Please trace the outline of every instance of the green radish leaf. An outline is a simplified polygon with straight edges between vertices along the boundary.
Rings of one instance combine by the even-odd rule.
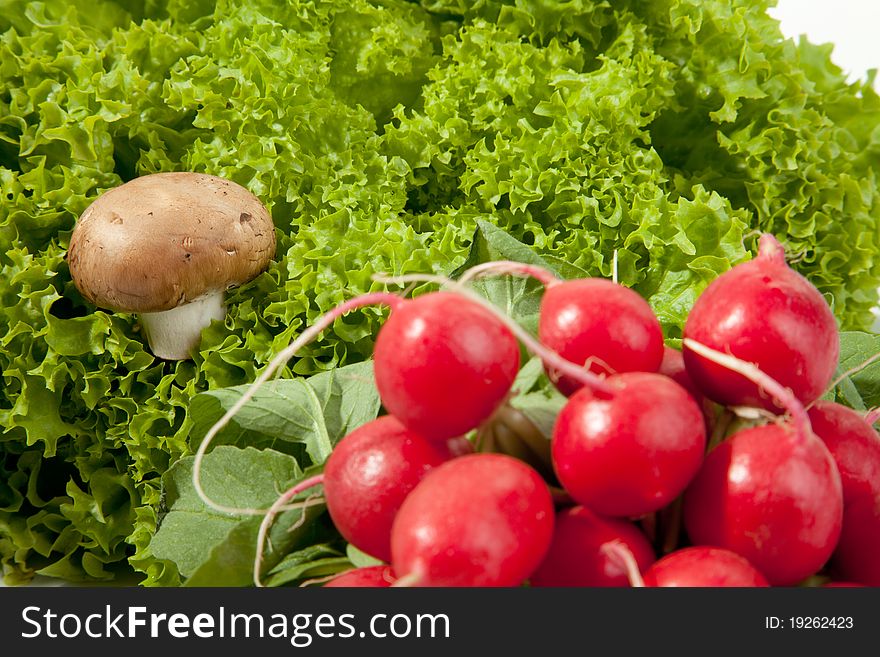
[[[452,278],[458,278],[467,270],[477,265],[496,260],[509,260],[542,267],[549,270],[560,278],[574,278],[588,276],[584,270],[556,258],[543,258],[527,245],[522,243],[502,229],[484,220],[478,220],[468,255],[464,263],[452,273]],[[533,334],[537,332],[539,308],[544,289],[541,283],[531,278],[514,276],[493,276],[475,280],[472,284],[473,289],[500,308],[511,318]]]
[[[310,580],[318,580],[322,582],[328,578],[345,571],[351,569],[351,564],[346,557],[331,557],[298,564],[269,577],[264,585],[268,587],[276,587],[288,585],[295,583],[301,585]]]
[[[267,382],[216,437],[217,444],[251,445],[288,452],[283,443],[292,443],[303,446],[313,464],[321,464],[326,460],[335,445],[346,433],[377,417],[380,405],[379,395],[374,382],[371,362],[362,362],[321,373],[307,378],[283,379]],[[210,428],[247,391],[247,386],[237,386],[205,392],[195,396],[190,407],[194,421],[192,432],[194,444],[198,444]]]
[[[305,580],[325,578],[350,569],[352,565],[349,559],[329,544],[324,543],[307,547],[289,554],[271,570],[263,583],[268,587],[275,587],[293,584],[302,584]]]
[[[519,395],[533,391],[540,381],[544,373],[543,364],[538,357],[532,357],[522,366],[512,386],[512,390]]]
[[[835,399],[836,394],[839,401],[852,408],[859,411],[866,411],[867,407],[858,390],[850,378],[845,378],[840,381],[832,392],[827,395],[831,400]],[[835,378],[841,375],[842,371],[839,367],[835,373]]]
[[[839,401],[857,410],[864,410],[880,405],[880,361],[876,361],[841,380],[836,386],[837,397]],[[871,333],[856,331],[840,333],[840,360],[835,379],[841,376],[846,372],[858,367],[880,352],[880,335]]]
[[[189,586],[247,586],[253,582],[253,568],[258,531],[263,515],[227,514],[207,506],[192,486],[193,457],[185,457],[174,464],[163,477],[166,513],[150,543],[150,551],[156,558],[173,562]],[[312,473],[304,473],[292,456],[269,450],[220,446],[204,457],[201,481],[207,496],[219,504],[245,509],[268,509],[282,492]],[[310,545],[321,539],[322,527],[316,520],[325,511],[322,503],[305,508],[284,511],[275,518],[264,555],[264,572],[273,568],[291,551]],[[305,491],[298,499],[305,499],[317,491]]]
[[[355,567],[368,567],[382,564],[382,561],[363,552],[350,543],[346,546],[346,555],[347,557]]]
[[[524,414],[539,430],[548,440],[551,438],[554,424],[561,410],[567,402],[567,398],[555,391],[537,392],[512,397],[509,404]]]
[[[467,258],[461,267],[452,276],[460,276],[465,270],[478,264],[498,260],[509,260],[548,268],[556,274],[555,269],[549,266],[545,259],[538,255],[532,248],[516,239],[504,230],[484,220],[477,220],[477,227],[472,240]]]

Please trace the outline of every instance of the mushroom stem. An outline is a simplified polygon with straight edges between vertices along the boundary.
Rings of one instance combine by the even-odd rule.
[[[224,291],[218,290],[204,295],[171,310],[148,313],[141,313],[140,318],[147,340],[154,355],[161,359],[172,360],[183,360],[191,358],[200,341],[201,332],[214,320],[223,320],[225,316]]]

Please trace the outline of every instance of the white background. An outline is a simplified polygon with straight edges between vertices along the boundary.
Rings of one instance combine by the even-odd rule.
[[[769,13],[780,21],[782,31],[786,36],[796,38],[801,34],[806,34],[812,43],[833,43],[832,60],[849,74],[851,80],[862,79],[869,68],[880,68],[880,0],[778,0],[778,6]]]

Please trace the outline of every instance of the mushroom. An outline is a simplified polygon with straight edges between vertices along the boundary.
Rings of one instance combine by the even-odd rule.
[[[275,229],[268,211],[250,191],[228,180],[211,175],[184,172],[152,174],[136,178],[99,196],[82,214],[71,235],[67,258],[72,279],[83,296],[96,306],[114,311],[138,313],[152,352],[159,358],[174,360],[189,359],[199,343],[201,332],[211,321],[225,318],[224,291],[249,281],[267,268],[275,252]]]

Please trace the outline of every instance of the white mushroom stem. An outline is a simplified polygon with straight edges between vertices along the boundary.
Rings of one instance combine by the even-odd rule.
[[[183,360],[191,358],[199,344],[202,330],[208,326],[212,320],[223,320],[225,316],[224,291],[221,290],[209,293],[171,310],[141,314],[140,318],[147,340],[154,355],[165,360]]]

